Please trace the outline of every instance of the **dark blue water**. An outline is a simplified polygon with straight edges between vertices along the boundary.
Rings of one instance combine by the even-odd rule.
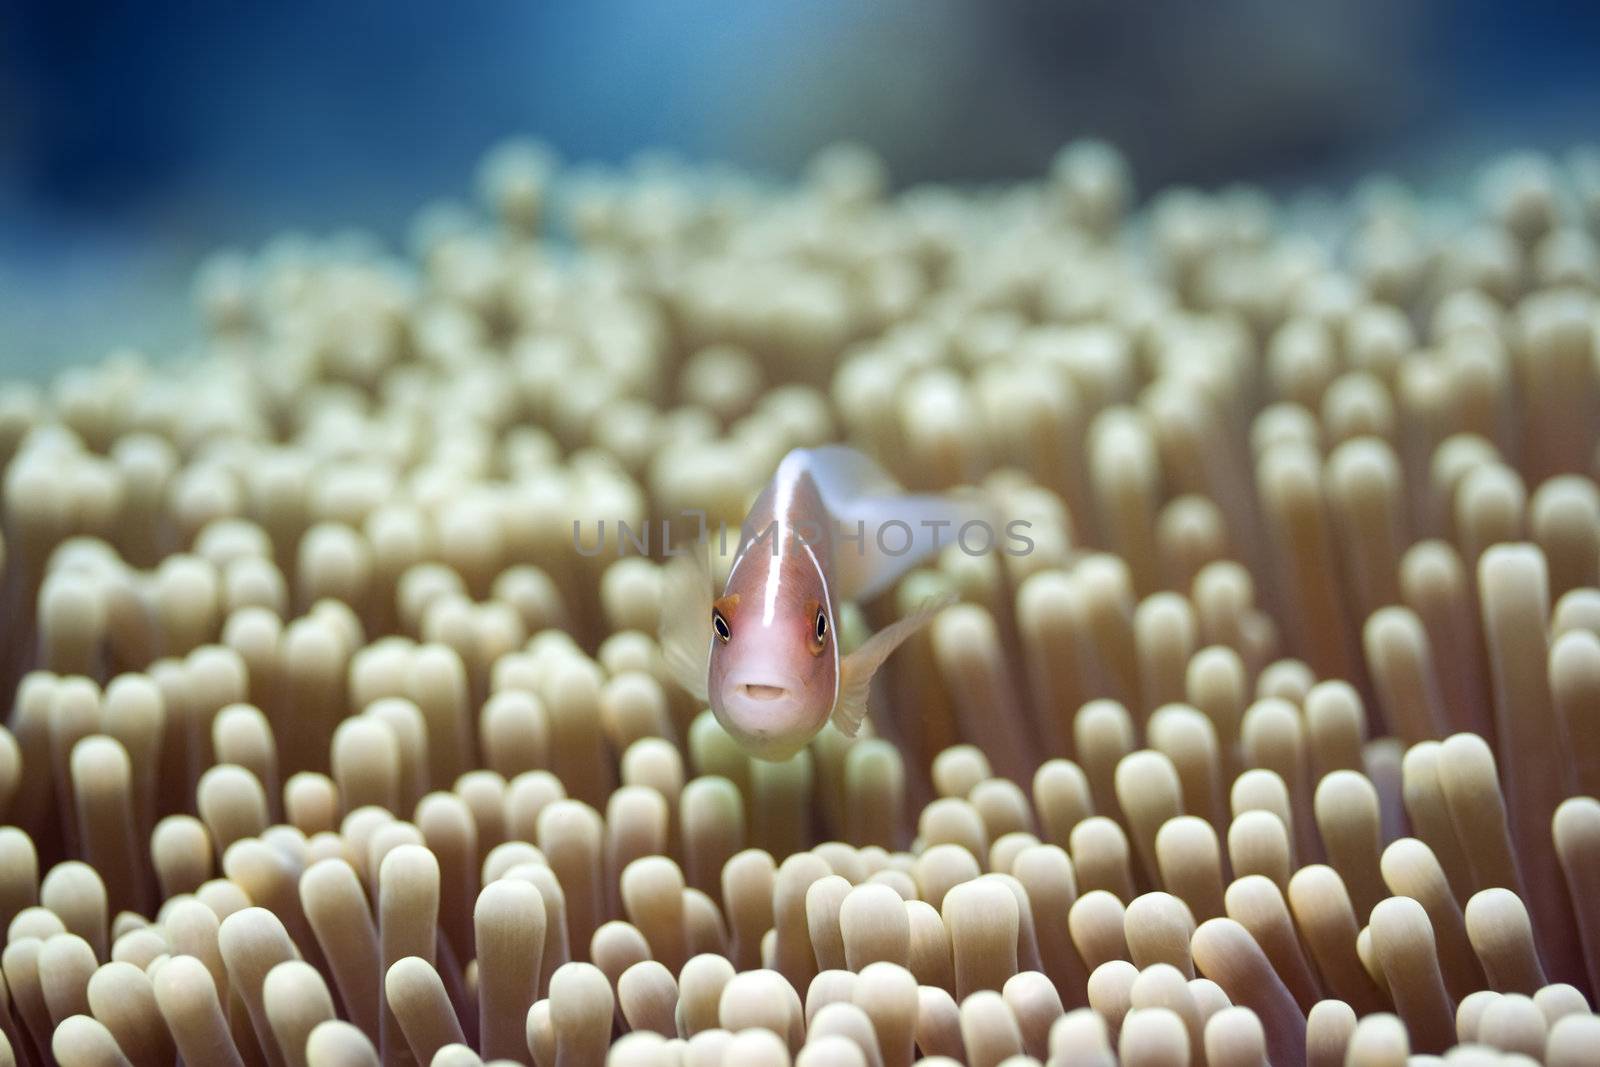
[[[882,151],[897,181],[1007,179],[1039,173],[1061,142],[1089,132],[1123,146],[1145,191],[1175,182],[1341,183],[1373,167],[1424,179],[1507,147],[1600,139],[1600,18],[1592,4],[1353,0],[1195,0],[956,3],[933,0],[632,0],[610,3],[6,3],[0,9],[0,373],[99,356],[116,339],[167,347],[184,336],[185,310],[176,295],[198,255],[221,244],[249,247],[284,227],[320,232],[353,224],[395,240],[415,207],[436,196],[469,196],[472,170],[483,149],[510,133],[536,134],[569,159],[621,164],[640,149],[664,146],[692,159],[719,159],[779,176],[793,174],[813,151],[837,137],[859,138]]]

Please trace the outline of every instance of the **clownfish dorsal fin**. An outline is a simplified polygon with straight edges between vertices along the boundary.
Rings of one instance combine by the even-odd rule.
[[[906,494],[873,459],[848,446],[830,445],[799,452],[840,537],[832,557],[837,599],[865,600],[882,591],[937,550],[954,543],[963,524],[975,520],[992,522],[993,508],[980,496]]]

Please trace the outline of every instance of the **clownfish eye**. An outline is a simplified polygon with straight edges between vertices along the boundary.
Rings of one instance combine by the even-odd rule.
[[[826,640],[829,624],[824,605],[819,601],[813,600],[806,603],[806,608],[811,611],[813,620],[811,632],[807,636],[807,643],[808,649],[813,656],[820,656],[826,648]]]
[[[719,610],[713,609],[713,625],[717,638],[724,643],[731,641],[731,631],[727,621]]]

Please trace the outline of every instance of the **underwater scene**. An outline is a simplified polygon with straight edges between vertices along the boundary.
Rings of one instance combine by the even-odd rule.
[[[973,4],[624,1],[600,4],[267,6],[83,14],[24,2],[0,50],[0,1067],[1593,1067],[1600,1062],[1600,131],[1600,18],[1552,4]]]

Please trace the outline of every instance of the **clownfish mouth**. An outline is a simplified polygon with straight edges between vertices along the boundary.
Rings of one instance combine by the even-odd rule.
[[[755,701],[774,701],[779,700],[786,696],[789,692],[785,687],[762,684],[743,684],[737,687],[741,695]]]

